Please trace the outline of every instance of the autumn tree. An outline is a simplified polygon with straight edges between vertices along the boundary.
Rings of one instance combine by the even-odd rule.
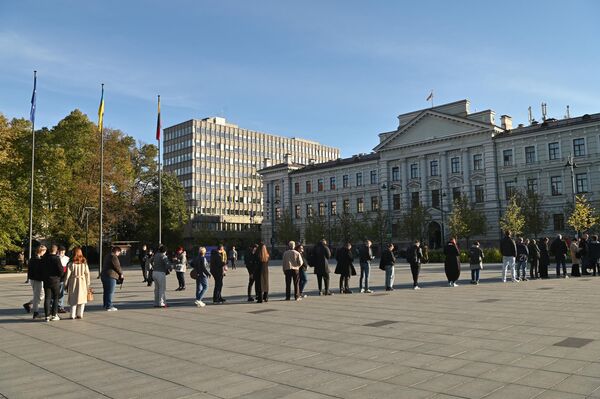
[[[500,228],[504,231],[508,230],[512,232],[516,235],[520,235],[523,231],[525,220],[518,202],[517,196],[513,195],[509,200],[507,207],[504,213],[499,221]]]
[[[595,210],[587,200],[584,195],[577,195],[574,208],[567,222],[577,233],[586,231],[599,222],[600,220]]]
[[[290,241],[298,241],[300,237],[300,232],[298,228],[291,217],[289,210],[285,209],[282,214],[280,218],[276,221],[276,238],[279,244],[286,244]]]
[[[400,220],[401,228],[401,237],[412,240],[418,239],[423,241],[427,233],[427,226],[431,219],[431,216],[425,207],[419,204],[413,207],[407,212],[402,215]]]

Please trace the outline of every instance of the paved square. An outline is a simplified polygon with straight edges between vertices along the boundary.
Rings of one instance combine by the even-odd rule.
[[[270,268],[271,300],[264,304],[246,303],[247,272],[243,267],[228,273],[223,293],[228,303],[197,308],[193,305],[194,287],[189,281],[187,291],[173,292],[177,285],[175,275],[168,276],[168,309],[152,308],[153,291],[142,283],[138,268],[127,270],[125,286],[114,294],[118,312],[102,312],[100,280],[93,280],[97,300],[86,310],[84,320],[32,321],[20,305],[31,297],[31,289],[23,283],[25,276],[0,276],[0,398],[279,398],[296,399],[329,398],[561,398],[600,398],[600,278],[535,280],[521,283],[502,283],[498,266],[486,266],[479,286],[470,285],[466,267],[459,287],[447,287],[441,264],[423,266],[421,291],[412,291],[407,264],[397,266],[396,291],[383,293],[383,272],[373,266],[371,280],[375,294],[358,294],[356,287],[358,279],[352,277],[353,295],[316,296],[316,278],[311,273],[308,288],[309,297],[300,302],[284,301],[283,273],[278,265]],[[337,287],[337,276],[332,274],[332,286]]]

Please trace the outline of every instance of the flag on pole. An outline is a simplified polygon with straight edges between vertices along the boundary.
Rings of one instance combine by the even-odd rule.
[[[37,77],[36,75],[37,71],[34,71],[34,86],[31,101],[30,120],[33,125],[35,121],[36,97],[36,87]]]
[[[160,95],[158,95],[158,114],[157,119],[156,136],[156,140],[159,141],[160,141],[161,135],[161,125],[160,106]]]
[[[427,98],[426,97],[426,101],[428,101],[432,100],[434,95],[433,90],[431,90],[431,91]]]
[[[103,85],[102,83],[102,88],[101,101],[99,106],[98,115],[98,127],[100,132],[104,131],[103,130],[103,122],[104,108],[103,89]]]

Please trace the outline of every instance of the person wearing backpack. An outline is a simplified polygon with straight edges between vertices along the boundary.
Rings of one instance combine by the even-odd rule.
[[[420,275],[421,262],[423,258],[423,255],[419,240],[415,240],[413,245],[410,246],[406,251],[406,258],[410,266],[413,279],[413,290],[420,290],[418,283],[419,273]]]
[[[369,289],[370,262],[374,259],[372,248],[372,242],[369,240],[365,240],[364,244],[359,250],[360,275],[359,282],[359,287],[360,293],[372,293],[373,291]]]
[[[480,271],[484,268],[482,263],[484,256],[483,252],[478,241],[475,241],[471,247],[469,251],[470,258],[471,280],[471,284],[479,285]]]

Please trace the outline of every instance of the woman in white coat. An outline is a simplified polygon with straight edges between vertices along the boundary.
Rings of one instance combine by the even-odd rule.
[[[83,318],[84,309],[87,302],[87,296],[90,285],[90,275],[88,265],[86,260],[82,253],[81,248],[74,248],[72,261],[68,264],[66,278],[66,289],[68,293],[68,302],[70,306],[71,319],[79,319]]]

